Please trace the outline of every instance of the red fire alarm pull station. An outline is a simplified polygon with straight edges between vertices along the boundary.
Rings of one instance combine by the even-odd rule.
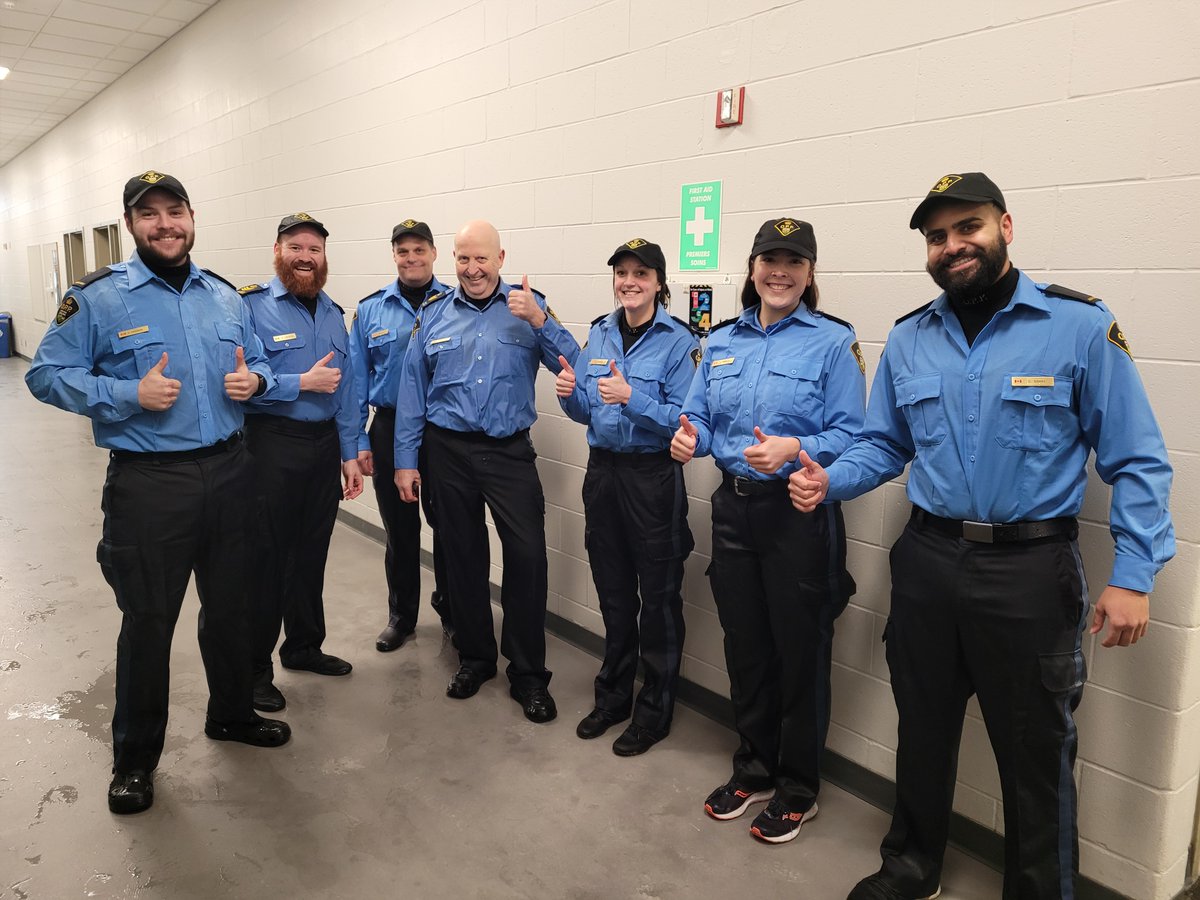
[[[716,118],[716,128],[724,128],[742,124],[745,93],[745,86],[737,88],[724,89],[717,92]]]

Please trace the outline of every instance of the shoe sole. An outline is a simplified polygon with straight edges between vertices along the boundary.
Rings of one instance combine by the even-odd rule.
[[[756,826],[751,826],[750,831],[751,835],[764,842],[772,844],[780,844],[789,842],[799,836],[803,825],[815,818],[818,812],[816,803],[810,809],[803,814],[796,828],[782,835],[774,836],[766,836],[761,833]]]
[[[713,811],[709,804],[705,802],[705,813],[717,821],[728,821],[739,817],[744,814],[750,805],[768,801],[774,797],[774,789],[767,791],[754,792],[747,797],[741,806],[730,812],[719,814]]]
[[[247,741],[215,729],[211,730],[206,725],[205,730],[205,735],[212,740],[234,742],[241,743],[249,746],[265,748],[274,748],[286,745],[290,740],[291,735],[278,742],[269,742]]]
[[[252,705],[255,710],[262,712],[267,712],[274,713],[283,711],[286,707],[286,702],[276,704],[262,703],[255,701]]]

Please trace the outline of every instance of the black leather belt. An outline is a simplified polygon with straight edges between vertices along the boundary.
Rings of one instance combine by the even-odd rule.
[[[395,408],[380,406],[374,406],[375,416],[394,418],[396,417],[396,410]]]
[[[1026,521],[1011,523],[989,523],[951,519],[934,515],[914,506],[910,520],[922,527],[954,537],[977,543],[1017,543],[1059,536],[1077,537],[1078,531],[1077,520],[1073,517],[1065,517],[1036,521]]]
[[[219,455],[233,450],[243,442],[243,434],[239,429],[227,438],[212,445],[183,451],[137,452],[138,451],[110,450],[111,459],[120,462],[167,464],[191,461]]]
[[[246,426],[252,428],[265,428],[282,434],[306,437],[322,436],[336,430],[335,421],[331,419],[318,421],[306,421],[267,414],[252,414],[245,417]]]
[[[611,451],[603,448],[591,447],[589,454],[589,461],[599,465],[621,467],[656,467],[672,461],[669,451],[661,451],[640,453]]]
[[[433,433],[439,435],[448,440],[458,440],[471,443],[488,444],[506,444],[510,442],[528,440],[529,429],[523,429],[506,436],[500,437],[493,436],[481,431],[460,431],[444,428],[427,421],[425,427],[427,433]]]
[[[763,480],[731,475],[723,470],[722,475],[722,485],[732,490],[738,497],[748,497],[786,492],[788,483],[786,479],[773,478]]]

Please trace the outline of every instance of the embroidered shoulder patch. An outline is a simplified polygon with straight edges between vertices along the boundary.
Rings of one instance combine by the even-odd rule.
[[[55,324],[60,326],[79,311],[79,306],[75,297],[69,294],[61,301],[55,317]]]
[[[851,350],[856,360],[861,373],[865,375],[866,366],[864,357],[860,347],[859,342],[855,341],[851,346]]]
[[[695,368],[699,366],[702,359],[702,352],[699,347],[691,349],[690,356]]]
[[[1115,319],[1108,330],[1107,335],[1107,340],[1122,350],[1132,358],[1132,354],[1128,343],[1123,333],[1120,329]]]

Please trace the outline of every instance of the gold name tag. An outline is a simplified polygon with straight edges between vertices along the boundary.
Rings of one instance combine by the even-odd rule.
[[[609,365],[610,360],[606,358],[595,358],[590,360],[590,365]]]
[[[735,361],[735,357],[722,358],[724,359],[713,360],[711,364],[712,367],[724,366],[732,363]]]
[[[390,329],[383,329],[375,332],[370,335],[371,338],[377,338],[382,336],[388,334]]]
[[[430,345],[435,345],[448,342],[453,338],[448,337],[444,337],[430,341]]]
[[[287,333],[273,336],[273,341],[277,343],[297,339],[297,333]]]
[[[127,337],[139,334],[147,333],[149,330],[149,325],[144,325],[121,331],[118,332],[118,338],[123,339]]]
[[[1056,379],[1052,376],[1012,376],[1011,381],[1011,387],[1053,387]]]

